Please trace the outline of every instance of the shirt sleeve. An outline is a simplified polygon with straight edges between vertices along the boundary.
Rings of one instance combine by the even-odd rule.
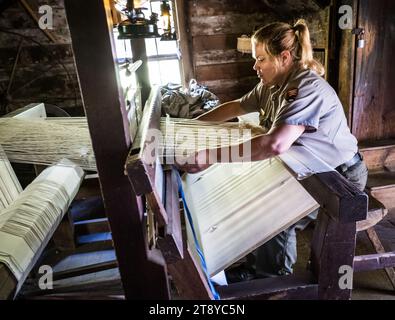
[[[307,83],[300,85],[297,89],[297,95],[292,100],[287,98],[287,93],[290,90],[296,90],[293,88],[289,88],[284,95],[282,106],[276,116],[273,126],[276,127],[282,124],[297,125],[301,125],[305,126],[307,132],[314,132],[318,130],[320,116],[323,104],[323,96],[320,92],[318,85],[315,81],[308,81]]]
[[[258,83],[251,91],[246,94],[241,98],[240,99],[240,104],[243,110],[244,110],[248,113],[260,111],[264,102],[266,98],[266,90],[265,86],[262,85],[262,83]]]

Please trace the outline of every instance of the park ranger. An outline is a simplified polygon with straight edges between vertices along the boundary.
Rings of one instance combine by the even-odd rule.
[[[251,161],[263,160],[280,154],[288,150],[294,144],[302,145],[316,156],[338,171],[357,186],[360,190],[364,189],[367,178],[367,169],[358,150],[356,138],[352,135],[348,126],[342,105],[336,93],[323,77],[324,69],[320,63],[314,60],[308,27],[302,19],[293,26],[285,23],[272,23],[256,31],[252,38],[252,54],[255,61],[254,68],[260,81],[254,89],[239,99],[222,104],[213,110],[199,117],[199,120],[210,121],[226,121],[251,112],[260,112],[260,125],[267,130],[267,134],[251,139],[251,152],[248,156]],[[238,278],[229,272],[231,279],[235,281],[256,277],[264,277],[291,274],[292,266],[296,261],[296,229],[302,229],[312,220],[316,218],[317,211],[279,234],[256,250],[254,265],[237,269]],[[205,169],[211,165],[207,160],[212,151],[217,155],[217,162],[221,162],[221,148],[201,151],[193,155],[187,164],[179,167],[188,172],[197,172]]]

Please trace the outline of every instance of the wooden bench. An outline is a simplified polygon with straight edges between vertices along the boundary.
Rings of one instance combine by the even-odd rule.
[[[375,225],[381,221],[388,213],[388,209],[379,201],[370,195],[369,200],[369,209],[367,219],[357,222],[357,231],[360,232],[365,231],[369,240],[371,243],[376,253],[372,254],[356,256],[354,258],[354,272],[358,272],[372,270],[384,269],[395,291],[395,251],[390,252],[386,252],[382,243],[375,229]]]
[[[360,146],[360,150],[363,156],[369,172],[366,191],[369,195],[369,210],[367,219],[357,223],[357,231],[365,231],[376,252],[375,254],[356,257],[354,264],[355,271],[363,271],[381,269],[385,269],[387,276],[395,290],[395,272],[393,267],[395,266],[395,252],[386,252],[382,243],[375,229],[375,225],[383,219],[391,208],[395,208],[395,139],[387,139],[385,140],[380,140],[364,142]]]
[[[379,140],[377,141],[367,142],[360,145],[360,150],[364,158],[364,160],[369,170],[368,180],[367,182],[366,191],[375,198],[384,204],[387,209],[395,208],[395,197],[393,196],[395,191],[395,140]]]

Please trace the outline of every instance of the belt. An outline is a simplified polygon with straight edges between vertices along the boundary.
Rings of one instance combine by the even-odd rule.
[[[339,172],[339,173],[343,173],[347,171],[349,168],[362,161],[363,159],[362,155],[358,152],[353,156],[353,158],[352,159],[342,164],[335,168],[335,170]]]

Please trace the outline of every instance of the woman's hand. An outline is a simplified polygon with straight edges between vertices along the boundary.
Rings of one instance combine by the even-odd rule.
[[[185,164],[176,164],[177,168],[188,173],[196,173],[205,170],[211,166],[213,164],[209,162],[209,150],[202,150],[196,152],[187,158]]]

